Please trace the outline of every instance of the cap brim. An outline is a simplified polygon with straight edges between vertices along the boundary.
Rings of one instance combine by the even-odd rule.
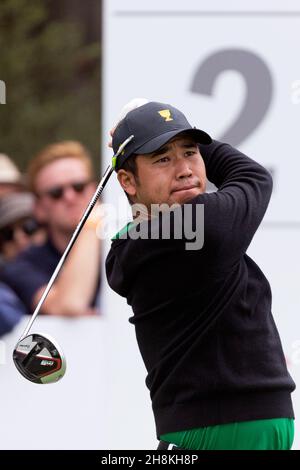
[[[0,229],[12,224],[24,218],[31,217],[33,214],[34,197],[29,193],[15,193],[4,196],[1,202],[0,207]]]
[[[190,134],[193,139],[198,143],[207,145],[213,142],[211,138],[206,132],[195,128],[188,128],[186,129],[182,129],[170,131],[160,135],[156,137],[150,141],[135,149],[134,153],[142,154],[146,154],[151,153],[157,150],[171,139],[177,135],[184,132],[185,133]]]

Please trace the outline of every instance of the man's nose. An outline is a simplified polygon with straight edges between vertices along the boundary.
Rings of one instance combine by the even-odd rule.
[[[176,174],[177,178],[184,178],[192,176],[193,173],[189,162],[186,158],[178,158],[176,162]]]
[[[64,193],[64,199],[67,201],[71,201],[76,198],[78,194],[76,192],[72,187],[73,186],[69,186],[65,188]]]

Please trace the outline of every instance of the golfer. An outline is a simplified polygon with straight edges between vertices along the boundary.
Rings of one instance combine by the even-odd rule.
[[[291,395],[295,385],[287,370],[284,354],[272,313],[272,298],[270,286],[260,267],[245,253],[265,214],[272,192],[272,178],[266,169],[230,145],[213,140],[203,131],[191,126],[184,115],[171,105],[157,102],[147,102],[127,113],[114,129],[111,142],[115,153],[130,134],[134,136],[116,162],[117,177],[131,204],[134,219],[114,237],[106,262],[106,271],[109,284],[114,291],[126,298],[134,313],[129,320],[135,327],[138,344],[147,372],[146,384],[150,392],[160,449],[175,448],[199,450],[288,450],[292,447],[294,432],[294,417]],[[207,177],[217,188],[216,192],[206,193]]]

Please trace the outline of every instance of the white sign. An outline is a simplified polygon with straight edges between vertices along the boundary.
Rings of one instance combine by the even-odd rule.
[[[238,1],[213,0],[208,3],[189,0],[184,2],[177,0],[142,2],[135,0],[106,0],[104,14],[103,106],[104,112],[103,154],[108,164],[112,154],[107,148],[108,132],[113,126],[122,106],[132,98],[141,97],[172,104],[185,112],[191,124],[204,129],[216,139],[228,142],[270,170],[273,175],[274,189],[270,206],[249,250],[249,254],[260,266],[270,281],[273,293],[273,314],[279,329],[291,374],[296,382],[300,379],[299,348],[300,340],[299,299],[300,259],[299,248],[300,212],[297,208],[300,167],[299,123],[300,115],[300,73],[297,52],[300,36],[300,7],[298,1],[254,1],[245,6]],[[140,393],[140,385],[133,374],[126,385],[127,392],[131,388],[132,398],[125,408],[118,408],[117,421],[126,420],[128,437],[123,445],[130,445],[132,435],[139,435],[140,441],[153,424],[149,419],[149,402],[137,410],[134,404]],[[123,341],[134,341],[132,326],[123,321],[133,314],[124,301],[107,288],[103,291],[105,307],[109,315],[114,315],[116,329],[119,321]],[[116,204],[125,198],[114,177],[104,192],[105,201]],[[143,368],[140,358],[133,355],[118,369],[125,375],[137,367],[139,377]],[[293,395],[295,413],[300,412],[300,397],[298,389]]]

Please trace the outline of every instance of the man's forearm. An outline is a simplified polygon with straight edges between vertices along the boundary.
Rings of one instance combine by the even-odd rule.
[[[257,180],[260,182],[266,178],[267,179],[272,177],[264,167],[241,152],[228,144],[213,140],[212,144],[206,146],[204,145],[200,146],[200,151],[204,161],[208,178],[217,188],[221,188],[225,184],[238,181]]]
[[[73,316],[85,314],[89,307],[94,295],[99,277],[100,257],[100,252],[101,244],[96,234],[96,225],[88,222],[83,228],[58,278],[44,303],[41,311],[46,314],[59,315],[69,315]],[[43,287],[36,296],[35,302],[36,304],[44,289]]]

